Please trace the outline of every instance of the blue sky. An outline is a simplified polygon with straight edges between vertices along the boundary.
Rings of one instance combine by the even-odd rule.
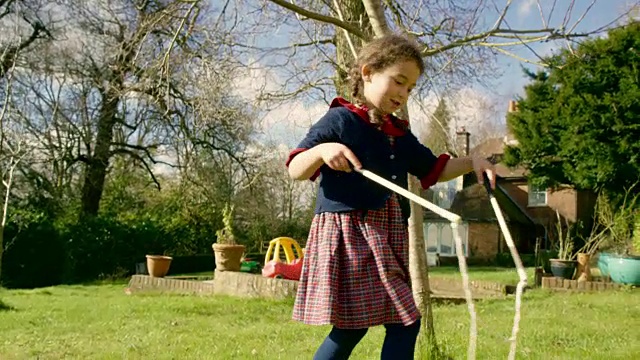
[[[469,127],[489,116],[499,122],[503,121],[508,102],[523,92],[523,87],[527,82],[521,69],[522,65],[532,69],[537,67],[506,55],[500,55],[497,61],[502,71],[497,80],[493,80],[491,88],[481,88],[471,82],[461,97],[478,98],[482,101],[472,101],[456,110],[459,121],[456,127],[462,125]],[[311,122],[315,122],[326,109],[326,105],[317,101],[311,101],[304,97],[299,97],[268,113],[265,117],[265,123],[273,127],[266,134],[274,141],[292,147],[299,141]],[[503,26],[515,29],[539,29],[544,27],[538,6],[539,1],[548,27],[555,27],[562,24],[572,0],[513,0]],[[611,23],[633,4],[639,1],[621,0],[574,0],[570,18],[566,23],[571,28],[590,6],[589,11],[577,26],[575,32],[591,31]],[[300,28],[290,12],[288,20],[293,19],[290,25],[285,22],[274,23],[263,36],[256,37],[252,40],[258,45],[283,46],[289,44],[292,34],[300,34]],[[425,119],[419,121],[418,131],[425,128],[429,118],[429,114],[435,107],[436,94],[426,94],[426,98],[431,97],[432,101],[426,101],[419,110],[409,104],[413,123],[421,116]],[[530,44],[531,48],[539,55],[546,55],[561,46],[566,46],[566,42],[553,42]],[[508,49],[518,56],[535,61],[539,59],[525,46]],[[497,11],[486,11],[482,20],[488,29],[496,20],[498,16]],[[257,86],[260,80],[248,77],[247,81],[239,81],[240,86]],[[484,102],[494,102],[494,107],[490,112],[476,107]],[[495,0],[496,5],[500,10],[506,4],[506,0]],[[272,74],[271,84],[278,81],[282,74]],[[552,5],[555,6],[552,17],[548,19]]]
[[[576,28],[575,32],[585,32],[603,27],[620,16],[634,2],[626,0],[597,0]],[[512,97],[516,94],[520,94],[526,82],[521,70],[522,65],[534,70],[537,66],[524,63],[509,56],[501,56],[499,62],[504,68],[504,73],[496,88],[497,93],[506,97]],[[542,24],[537,2],[533,0],[515,0],[513,4],[515,8],[511,11],[507,19],[512,28],[529,29],[540,28]],[[569,23],[572,27],[592,3],[592,0],[576,0]],[[562,23],[570,0],[558,0],[550,24],[555,25]],[[565,42],[533,44],[532,48],[539,54],[547,54],[560,46],[564,46]],[[532,60],[537,60],[536,56],[527,48],[521,47],[517,54]],[[549,0],[539,0],[546,18],[554,2]]]
[[[509,11],[505,19],[505,24],[515,29],[538,29],[543,27],[538,4],[539,3],[548,26],[555,27],[562,24],[568,10],[573,2],[571,14],[566,23],[572,27],[588,8],[588,13],[575,28],[575,32],[587,32],[604,26],[620,16],[632,3],[638,3],[637,1],[625,0],[575,0],[575,2],[569,0],[513,0]],[[504,94],[512,94],[520,91],[524,82],[520,66],[536,67],[505,55],[499,57],[498,62],[503,66],[504,74],[500,85],[496,90]],[[289,41],[291,34],[300,32],[299,27],[277,24],[274,29],[262,38],[262,42],[280,46],[286,45]],[[539,54],[547,54],[553,49],[561,46],[566,42],[535,43],[530,46]],[[530,60],[538,60],[534,54],[524,46],[520,46],[514,53]],[[482,20],[486,23],[491,24],[497,19],[498,13],[494,11],[486,11]],[[499,10],[506,4],[506,0],[496,1]],[[549,19],[549,13],[553,14]]]

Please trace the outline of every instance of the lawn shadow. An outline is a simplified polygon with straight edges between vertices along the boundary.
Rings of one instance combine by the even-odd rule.
[[[0,299],[0,311],[14,311],[17,309],[4,302]]]
[[[487,305],[501,303],[513,303],[515,300],[515,292],[513,293],[509,293],[505,296],[490,296],[479,298],[474,298],[474,302],[477,306],[478,304]],[[547,289],[537,288],[526,288],[522,295],[522,301],[548,297],[552,296],[556,293]],[[466,307],[466,299],[462,298],[457,299],[432,299],[435,306],[462,306]]]
[[[68,284],[71,285],[86,287],[90,287],[108,285],[126,285],[130,282],[130,277],[112,277],[114,278],[109,278],[84,281],[72,284]]]
[[[487,273],[508,272],[516,272],[517,270],[515,266],[489,266],[471,265],[467,267],[470,274],[477,273]],[[441,268],[445,268],[445,272],[456,273],[460,272],[458,265],[451,266],[444,266]]]

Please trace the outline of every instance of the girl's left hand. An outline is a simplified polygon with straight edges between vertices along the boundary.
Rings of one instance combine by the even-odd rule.
[[[474,157],[472,160],[473,169],[477,177],[479,183],[482,184],[484,180],[483,174],[486,173],[488,178],[490,182],[491,189],[495,189],[495,183],[496,179],[495,172],[495,166],[487,160],[483,158],[478,157]]]

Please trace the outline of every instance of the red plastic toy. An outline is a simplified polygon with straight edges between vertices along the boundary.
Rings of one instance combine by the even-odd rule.
[[[266,263],[262,270],[262,275],[266,277],[294,280],[298,281],[300,278],[303,263],[303,259],[296,259],[290,264],[278,261],[270,261]]]
[[[266,277],[287,279],[296,281],[300,279],[302,268],[304,255],[304,251],[294,239],[287,237],[279,237],[270,241],[269,248],[265,257],[265,264],[262,270],[262,275]],[[281,261],[280,251],[284,251],[285,261]]]

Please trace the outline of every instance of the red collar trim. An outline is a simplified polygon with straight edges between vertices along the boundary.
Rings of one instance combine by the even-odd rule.
[[[371,124],[370,119],[368,113],[368,109],[364,104],[362,107],[358,107],[345,99],[341,97],[336,97],[331,103],[330,108],[339,107],[344,107],[356,114],[363,120],[369,124]],[[405,131],[395,126],[391,120],[392,115],[385,115],[383,125],[382,123],[381,129],[385,134],[393,136],[401,136],[405,135]],[[398,119],[396,117],[396,121],[397,121],[408,127],[408,122],[404,120]]]

